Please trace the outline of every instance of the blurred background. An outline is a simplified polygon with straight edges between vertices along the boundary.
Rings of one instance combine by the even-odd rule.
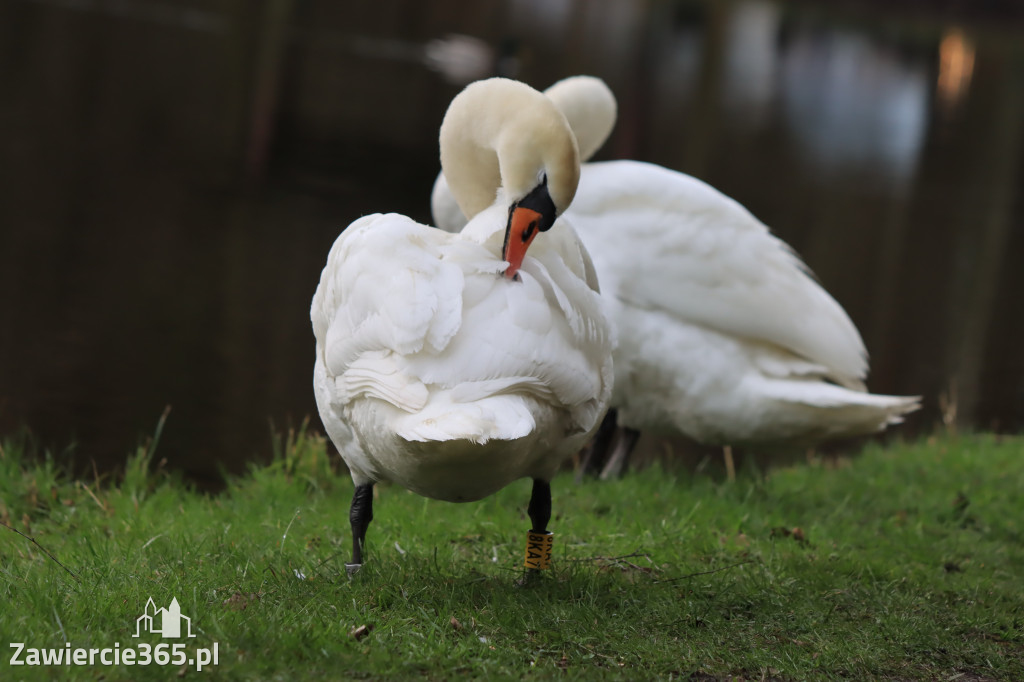
[[[1018,433],[1024,425],[1024,3],[1008,0],[773,2],[766,0],[350,0],[0,0],[0,435],[27,426],[41,444],[102,468],[119,464],[171,405],[158,453],[202,485],[270,454],[271,434],[310,419],[320,429],[311,387],[313,340],[307,311],[330,245],[344,226],[366,212],[397,211],[429,224],[429,192],[438,169],[437,131],[449,100],[469,81],[493,75],[513,76],[541,89],[570,74],[602,77],[618,96],[621,119],[597,159],[640,158],[695,175],[740,201],[796,249],[859,326],[871,355],[873,392],[924,395],[924,409],[896,431],[909,436],[943,423]]]

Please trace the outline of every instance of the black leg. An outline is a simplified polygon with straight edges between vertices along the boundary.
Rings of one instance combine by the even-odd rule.
[[[623,426],[619,431],[610,455],[601,472],[600,478],[604,480],[621,477],[628,468],[629,458],[640,436],[640,431]]]
[[[532,532],[539,533],[547,533],[547,525],[551,516],[551,493],[550,484],[546,481],[534,479],[531,498],[528,508],[528,513],[531,519],[532,525]]]
[[[551,491],[549,482],[534,478],[531,497],[528,507],[528,511],[532,524],[532,528],[527,534],[527,543],[525,561],[526,573],[518,584],[522,586],[529,584],[538,579],[540,573],[550,565],[553,536],[546,529],[551,516]]]
[[[602,471],[617,430],[617,413],[615,409],[609,409],[590,443],[586,446],[581,454],[580,466],[576,479],[578,483],[585,475],[597,476]]]
[[[373,482],[356,486],[351,504],[349,517],[351,526],[353,542],[352,561],[345,566],[350,574],[357,572],[362,564],[362,553],[366,531],[372,519]]]

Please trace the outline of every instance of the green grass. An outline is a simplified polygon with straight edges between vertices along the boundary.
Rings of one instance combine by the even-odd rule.
[[[554,480],[555,565],[540,582],[518,587],[530,484],[524,480],[481,502],[461,506],[426,500],[395,487],[378,487],[365,567],[351,580],[343,569],[350,545],[347,515],[352,483],[332,470],[322,439],[301,434],[285,439],[274,462],[232,482],[227,491],[214,497],[190,491],[178,478],[154,468],[144,447],[130,459],[119,483],[64,479],[51,461],[30,464],[25,441],[8,439],[0,452],[0,520],[35,538],[57,561],[26,538],[0,527],[0,646],[17,640],[31,647],[133,647],[135,622],[149,596],[163,607],[175,596],[197,632],[187,648],[219,646],[219,665],[201,673],[172,667],[11,668],[9,649],[0,660],[0,679],[178,679],[308,679],[701,679],[1024,679],[1024,439],[987,436],[941,437],[909,445],[873,446],[843,466],[804,465],[724,483],[705,476],[650,469],[616,482],[574,483],[568,474]],[[352,630],[363,625],[373,629],[358,639]]]

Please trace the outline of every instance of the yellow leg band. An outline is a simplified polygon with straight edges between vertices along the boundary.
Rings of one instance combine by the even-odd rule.
[[[524,566],[529,569],[548,569],[550,566],[554,534],[549,532],[539,533],[530,530],[527,535],[527,542],[525,554]]]

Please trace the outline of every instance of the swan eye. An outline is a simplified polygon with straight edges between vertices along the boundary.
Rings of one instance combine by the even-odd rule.
[[[533,219],[529,224],[525,230],[524,229],[521,236],[522,242],[526,243],[532,236],[537,227],[537,221]]]

